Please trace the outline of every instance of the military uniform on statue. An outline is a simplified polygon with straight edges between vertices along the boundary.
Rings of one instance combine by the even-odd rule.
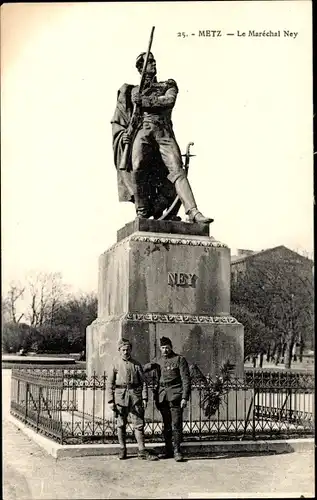
[[[184,357],[177,354],[173,351],[171,340],[167,337],[161,337],[160,342],[161,358],[152,361],[144,366],[144,373],[156,369],[158,380],[157,385],[154,389],[154,397],[156,405],[162,416],[163,422],[163,431],[165,443],[165,458],[169,458],[174,457],[177,462],[183,461],[183,457],[181,452],[182,430],[182,420],[183,410],[187,405],[190,395],[190,379],[188,363]]]
[[[143,87],[124,84],[119,90],[117,105],[112,122],[114,157],[118,173],[118,188],[120,201],[133,201],[135,205],[137,218],[160,218],[163,212],[177,195],[182,203],[190,222],[211,223],[213,219],[206,217],[198,210],[197,205],[183,166],[181,153],[175,138],[171,117],[178,93],[177,83],[171,79],[158,83],[156,76],[156,62],[152,53],[149,53],[147,64],[145,68]],[[124,147],[131,145],[131,154],[127,164],[122,168],[121,163]],[[146,53],[141,53],[136,59],[136,67],[140,74],[145,64]],[[138,111],[135,120],[135,127],[131,135],[128,131],[128,126],[131,119],[133,105]]]

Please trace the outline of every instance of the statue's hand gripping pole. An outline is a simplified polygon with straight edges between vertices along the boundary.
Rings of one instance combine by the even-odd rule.
[[[140,83],[139,92],[141,94],[144,86],[147,66],[153,40],[154,33],[155,27],[152,27],[150,38],[146,55],[143,66]],[[127,133],[130,139],[132,138],[136,128],[137,122],[138,106],[134,103],[131,119],[129,125],[127,129]],[[128,162],[131,152],[131,143],[125,145],[119,166],[119,170],[126,170]]]

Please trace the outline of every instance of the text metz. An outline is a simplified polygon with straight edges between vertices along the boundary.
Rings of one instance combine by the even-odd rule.
[[[222,35],[221,30],[199,30],[199,37],[203,36],[206,37],[221,37]]]

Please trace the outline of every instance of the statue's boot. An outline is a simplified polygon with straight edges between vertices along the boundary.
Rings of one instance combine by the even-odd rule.
[[[126,429],[122,428],[123,427],[118,427],[117,429],[117,433],[120,449],[118,456],[119,459],[122,460],[126,459],[127,455],[126,442]]]
[[[194,208],[187,212],[189,222],[193,222],[207,224],[211,223],[215,220],[214,219],[207,217],[206,217],[196,208]]]
[[[135,171],[132,173],[134,188],[134,201],[136,210],[136,214],[138,218],[149,218],[149,188],[146,174],[142,171]]]
[[[192,190],[188,181],[187,177],[181,177],[176,180],[175,184],[175,188],[177,193],[183,204],[186,213],[188,217],[189,222],[205,223],[205,224],[213,222],[213,218],[206,217],[198,210],[194,196]]]

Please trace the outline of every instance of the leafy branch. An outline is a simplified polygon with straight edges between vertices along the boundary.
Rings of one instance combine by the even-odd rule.
[[[195,363],[190,368],[190,372],[192,383],[199,385],[202,391],[201,407],[203,410],[206,417],[209,418],[215,414],[223,403],[226,395],[229,391],[229,383],[232,378],[235,365],[226,360],[220,370],[220,375],[217,375],[214,380],[204,375]]]

